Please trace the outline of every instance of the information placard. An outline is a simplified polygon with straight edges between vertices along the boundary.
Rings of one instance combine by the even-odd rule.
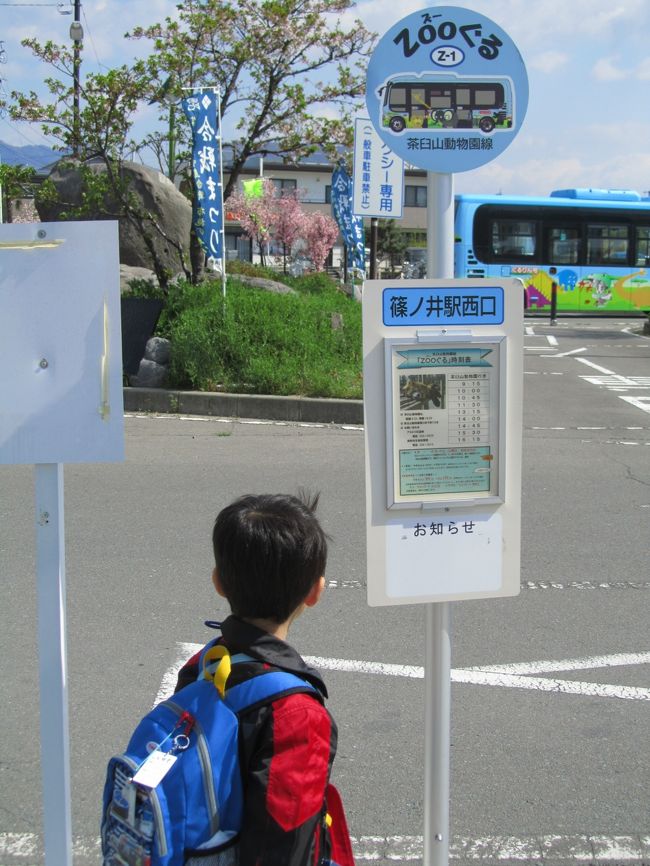
[[[364,387],[366,459],[366,529],[368,576],[368,600],[371,605],[425,603],[517,595],[520,583],[523,308],[521,283],[515,279],[426,279],[409,281],[365,281],[363,304]]]
[[[388,390],[386,403],[388,454],[387,478],[388,508],[436,503],[503,502],[503,480],[500,436],[503,426],[500,422],[500,415],[504,408],[500,395],[501,352],[505,342],[501,340],[467,340],[460,342],[421,342],[385,341],[386,378]]]

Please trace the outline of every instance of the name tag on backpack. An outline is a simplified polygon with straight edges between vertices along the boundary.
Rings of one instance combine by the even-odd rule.
[[[133,782],[151,789],[157,787],[173,766],[177,759],[176,755],[156,750],[149,755],[133,777]]]

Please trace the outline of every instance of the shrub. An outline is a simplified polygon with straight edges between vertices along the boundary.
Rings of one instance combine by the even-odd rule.
[[[362,392],[361,361],[361,307],[335,289],[325,288],[317,292],[295,295],[276,295],[229,280],[226,302],[217,289],[193,299],[199,303],[184,306],[170,323],[170,336],[173,347],[171,376],[173,385],[201,390],[222,390],[239,392],[334,397],[360,397]],[[343,326],[337,330],[332,328],[332,313],[342,314]]]

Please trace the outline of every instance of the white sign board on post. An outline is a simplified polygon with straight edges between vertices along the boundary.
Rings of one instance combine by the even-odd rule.
[[[421,603],[513,595],[519,592],[523,307],[520,281],[464,280],[366,281],[363,310],[367,517],[368,599],[371,605]]]
[[[114,221],[2,225],[0,229],[0,464],[35,463],[36,561],[38,596],[38,630],[44,842],[46,866],[72,866],[72,859],[66,638],[63,463],[123,460],[124,447],[118,227]]]
[[[376,499],[376,478],[369,500],[369,601],[378,604],[437,601],[426,605],[424,866],[447,866],[449,857],[449,784],[451,651],[450,600],[513,593],[517,589],[518,523],[513,510],[516,497],[507,460],[518,450],[512,434],[512,349],[518,341],[494,329],[500,324],[463,328],[457,321],[452,324],[453,338],[444,323],[433,334],[427,323],[416,334],[398,333],[407,345],[395,349],[387,335],[383,352],[378,345],[365,351],[366,369],[373,370],[376,356],[384,356],[382,414],[389,415],[382,444],[389,451],[384,496]],[[427,170],[427,274],[431,281],[453,279],[454,218],[453,173],[480,167],[508,148],[521,127],[527,109],[528,85],[524,63],[513,41],[495,22],[467,8],[435,6],[417,11],[394,24],[380,40],[367,68],[366,103],[371,121],[387,146],[411,165]],[[475,350],[487,350],[488,367],[480,375],[478,428],[464,428],[462,407]],[[409,415],[408,402],[417,387],[432,392],[430,402],[455,422]],[[408,342],[421,341],[427,360],[416,368],[402,367],[402,349],[410,360]],[[377,472],[375,443],[367,439],[368,471]],[[365,394],[367,419],[377,410],[368,402],[378,398],[377,383]],[[409,512],[395,513],[410,502],[420,508],[416,522],[408,523]],[[375,327],[365,314],[375,305],[364,292],[364,326]],[[463,439],[468,429],[478,431],[479,441]],[[440,561],[442,555],[446,576],[441,580]],[[437,509],[440,519],[424,520]],[[429,284],[435,299],[439,285]],[[413,546],[426,538],[428,545]]]
[[[34,464],[123,460],[123,410],[119,268],[117,257],[117,223],[110,221],[2,225],[0,233],[0,447],[0,463]]]
[[[392,152],[388,146],[381,138],[368,118],[356,118],[355,123],[354,150],[353,155],[353,213],[358,216],[362,216],[388,219],[401,218],[403,214],[403,187],[404,163],[402,159]]]

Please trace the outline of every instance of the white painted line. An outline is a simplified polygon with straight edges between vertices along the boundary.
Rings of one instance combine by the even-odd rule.
[[[556,660],[543,660],[527,663],[520,663],[501,665],[473,666],[467,670],[475,671],[488,671],[494,673],[516,674],[520,675],[550,673],[551,672],[584,670],[644,664],[650,664],[650,652],[642,653],[625,653],[574,659]]]
[[[450,838],[449,860],[482,863],[533,862],[562,862],[604,864],[641,863],[647,858],[650,847],[650,835],[607,835],[586,833],[571,835],[549,834],[534,836],[493,835],[480,837],[455,835]],[[353,835],[351,839],[355,860],[360,863],[373,863],[379,861],[406,862],[421,861],[423,856],[423,837],[419,835]],[[16,866],[29,866],[43,859],[42,837],[32,833],[0,833],[0,863],[10,863]],[[73,842],[74,857],[98,858],[100,849],[99,837],[74,837]]]
[[[591,367],[604,374],[612,376],[622,379],[625,377],[619,376],[613,371],[596,364],[585,358],[576,358],[577,361]]]
[[[582,352],[587,351],[587,347],[576,348],[576,349],[561,353],[558,353],[554,355],[548,357],[559,358],[566,357],[574,355]],[[577,360],[582,360],[581,358]]]
[[[632,654],[619,654],[571,660],[530,662],[521,664],[493,665],[463,669],[451,669],[451,682],[458,683],[504,687],[594,697],[602,697],[632,700],[650,701],[650,689],[626,686],[562,680],[530,676],[531,673],[548,673],[558,671],[586,670],[625,665],[650,664],[650,653]],[[358,660],[305,656],[305,661],[318,668],[340,672],[384,675],[420,679],[424,679],[424,668],[420,666],[404,665]],[[201,644],[187,643],[178,643],[175,661],[165,674],[155,699],[154,705],[173,694],[178,671],[184,662],[201,648]]]
[[[625,401],[647,413],[650,413],[650,397],[640,397],[622,396],[619,398]]]
[[[554,346],[558,346],[558,341],[556,337],[552,335],[547,335],[546,337],[549,344],[549,345]]]
[[[525,334],[528,336],[535,336],[534,329],[532,326],[526,326],[525,329]]]

